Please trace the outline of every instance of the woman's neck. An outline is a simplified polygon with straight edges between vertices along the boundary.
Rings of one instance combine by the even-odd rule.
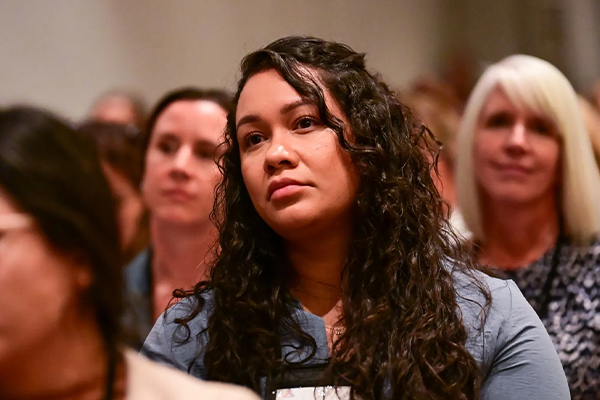
[[[214,244],[217,237],[217,231],[213,224],[209,223],[203,225],[185,226],[170,224],[164,224],[152,219],[151,224],[151,231],[153,280],[158,281],[166,280],[185,288],[190,288],[202,278],[206,277],[208,264],[212,261],[209,253]]]
[[[341,279],[342,271],[346,262],[352,231],[351,227],[346,226],[333,229],[334,234],[312,235],[309,240],[295,241],[287,241],[285,246],[287,255],[293,272],[290,277],[289,286],[290,293],[300,301],[304,309],[315,315],[320,316],[324,321],[329,349],[333,352],[333,344],[344,329],[339,323],[343,315],[343,307],[341,297]]]
[[[71,399],[84,400],[88,399],[93,400],[104,399],[106,391],[108,367],[108,357],[106,348],[97,325],[91,317],[71,323],[66,323],[51,337],[46,338],[35,348],[0,366],[0,391],[2,399],[60,400]],[[117,366],[113,389],[114,399],[123,399],[125,385],[124,366],[120,361]]]
[[[553,197],[525,206],[508,206],[490,201],[486,201],[483,213],[483,219],[485,242],[481,244],[482,252],[479,262],[507,269],[514,269],[523,267],[540,258],[545,252],[554,247],[560,233],[560,223],[557,203]]]
[[[213,224],[209,222],[201,225],[186,226],[164,223],[151,218],[150,226],[151,232],[152,254],[153,300],[156,318],[165,309],[172,297],[173,290],[180,289],[189,290],[199,281],[208,278],[208,268],[212,260],[211,250],[216,240],[218,233]]]
[[[313,235],[308,240],[287,241],[285,245],[287,256],[293,271],[289,284],[290,290],[294,296],[300,300],[304,307],[314,314],[321,316],[328,314],[341,298],[341,273],[346,261],[352,230],[348,229],[336,229],[336,234]]]

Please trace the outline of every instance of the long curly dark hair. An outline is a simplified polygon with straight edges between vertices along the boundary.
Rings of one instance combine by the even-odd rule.
[[[286,37],[244,57],[235,103],[249,78],[261,71],[274,68],[300,95],[316,105],[321,121],[334,131],[342,148],[349,153],[361,179],[355,201],[355,225],[347,261],[342,273],[343,335],[335,341],[329,366],[326,371],[329,381],[352,387],[352,398],[379,399],[385,393],[395,399],[477,399],[481,377],[478,365],[465,347],[467,332],[459,314],[453,274],[457,268],[472,278],[488,301],[481,308],[489,306],[490,296],[486,286],[470,273],[473,264],[466,250],[460,246],[444,216],[445,204],[436,189],[430,173],[435,164],[429,161],[425,151],[436,151],[427,145],[429,132],[418,124],[381,79],[366,70],[364,56],[341,44],[308,37]],[[290,273],[280,237],[260,218],[251,201],[242,177],[234,111],[229,114],[225,143],[227,148],[220,163],[224,177],[218,189],[213,217],[219,228],[219,250],[208,282],[199,282],[189,296],[194,298],[195,310],[176,322],[185,326],[206,306],[202,294],[211,290],[215,304],[206,329],[210,336],[203,356],[209,379],[245,385],[260,391],[260,377],[270,378],[281,372],[288,362],[281,354],[281,343],[291,336],[308,352],[305,363],[315,356],[317,346],[314,338],[304,332],[292,317],[292,298],[288,289]],[[327,109],[322,86],[331,93],[350,122],[348,127]]]

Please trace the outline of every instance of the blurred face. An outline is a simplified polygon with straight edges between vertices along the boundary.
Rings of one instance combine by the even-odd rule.
[[[90,117],[95,120],[109,123],[113,123],[127,125],[137,125],[136,113],[134,107],[129,99],[125,96],[113,95],[115,96],[110,96],[103,99],[98,103],[90,113]]]
[[[118,219],[120,231],[121,246],[124,250],[130,247],[136,236],[139,228],[140,221],[144,211],[143,201],[139,192],[118,172],[107,164],[103,163],[102,167],[105,175],[111,187],[113,194],[117,201],[118,209]]]
[[[474,139],[474,158],[476,179],[484,200],[507,202],[516,205],[533,203],[546,196],[555,196],[555,190],[559,184],[561,147],[559,135],[553,123],[542,117],[524,109],[517,108],[499,87],[490,93],[480,115]]]
[[[202,224],[208,222],[214,199],[214,189],[221,176],[215,163],[217,147],[221,141],[226,124],[226,111],[212,101],[175,101],[167,107],[158,118],[154,127],[146,156],[145,171],[143,186],[143,196],[153,218],[163,221],[185,224]]]
[[[241,168],[245,184],[257,212],[276,232],[285,237],[314,232],[319,229],[326,229],[340,222],[344,224],[351,219],[351,211],[358,184],[358,177],[351,163],[350,157],[339,145],[336,134],[320,121],[317,108],[303,99],[275,70],[267,70],[250,77],[240,95],[236,114],[237,134],[240,150]],[[345,117],[329,93],[325,90],[326,104],[332,113],[347,124]]]
[[[87,269],[77,264],[74,258],[60,254],[53,249],[36,226],[32,218],[20,212],[0,190],[0,305],[0,369],[9,365],[15,360],[31,357],[50,341],[53,336],[77,321],[74,317],[81,292],[89,283],[90,276]]]

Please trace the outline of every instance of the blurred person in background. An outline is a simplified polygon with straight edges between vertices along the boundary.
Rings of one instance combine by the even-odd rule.
[[[128,126],[136,130],[140,133],[145,132],[145,128],[147,113],[145,101],[139,95],[121,90],[112,90],[102,94],[94,101],[86,119],[89,120],[119,124]]]
[[[449,55],[442,65],[441,78],[451,89],[453,100],[458,108],[458,111],[462,113],[466,102],[477,79],[478,73],[478,65],[472,53],[466,49],[461,49]]]
[[[122,275],[117,226],[110,188],[102,172],[98,154],[91,139],[72,129],[49,113],[30,108],[21,107],[0,110],[0,305],[0,396],[3,400],[30,399],[80,400],[91,399],[116,400],[159,400],[191,398],[250,400],[256,398],[243,389],[197,381],[184,374],[156,364],[121,346],[119,324],[122,308]]]
[[[548,62],[530,56],[515,55],[489,67],[477,83],[466,106],[458,140],[457,181],[457,197],[464,219],[477,247],[480,264],[489,266],[515,281],[546,326],[561,360],[569,382],[573,399],[600,399],[600,250],[600,175],[575,92],[565,76]]]
[[[168,93],[158,101],[148,119],[148,133],[146,137],[142,186],[142,194],[149,211],[150,246],[139,254],[125,270],[127,291],[134,306],[131,311],[132,324],[139,329],[139,347],[157,318],[167,307],[175,289],[189,289],[199,280],[207,276],[207,266],[212,260],[211,250],[216,241],[217,231],[210,217],[214,200],[214,191],[221,175],[215,160],[223,150],[218,147],[223,138],[227,114],[231,108],[231,98],[226,92],[218,90],[204,90],[196,88],[181,88]]]
[[[432,170],[433,178],[438,190],[448,205],[448,215],[453,226],[461,236],[468,237],[468,233],[456,204],[455,181],[456,137],[461,118],[459,110],[461,106],[451,87],[443,82],[438,80],[429,78],[420,80],[411,85],[410,89],[401,93],[400,99],[410,108],[413,113],[432,133],[437,141],[442,145],[437,160],[437,170]]]
[[[148,222],[140,190],[140,185],[142,173],[142,152],[140,147],[137,143],[137,133],[128,126],[113,123],[90,121],[79,126],[78,130],[92,138],[96,143],[102,162],[103,170],[110,184],[117,203],[121,243],[125,263],[129,262],[142,250],[148,245]]]

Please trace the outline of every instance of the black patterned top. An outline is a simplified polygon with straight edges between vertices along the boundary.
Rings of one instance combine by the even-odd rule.
[[[514,280],[532,306],[539,314],[553,342],[563,366],[570,388],[573,400],[600,399],[600,239],[596,239],[590,247],[578,247],[567,243],[557,247],[558,253],[553,248],[538,260],[525,268],[503,272],[507,277]],[[543,291],[552,270],[553,258],[556,265],[556,273],[550,285],[549,295]]]

